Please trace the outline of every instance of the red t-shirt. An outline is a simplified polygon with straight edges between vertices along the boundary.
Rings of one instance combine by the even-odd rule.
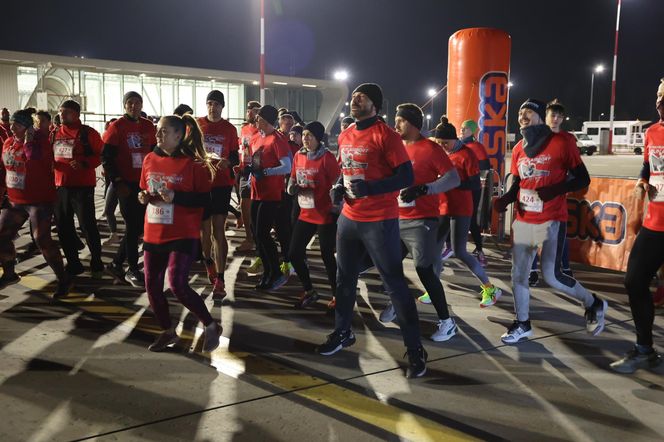
[[[291,178],[296,181],[299,187],[297,198],[300,209],[299,219],[312,224],[327,224],[332,222],[331,210],[332,204],[329,193],[332,186],[338,178],[340,173],[339,165],[333,153],[326,150],[321,157],[313,160],[309,159],[305,149],[295,154]]]
[[[255,137],[260,136],[258,128],[254,125],[249,123],[245,123],[241,128],[239,140],[240,152],[240,168],[243,169],[245,165],[250,164],[251,160],[252,151],[251,150],[252,146],[256,144]]]
[[[662,121],[649,127],[645,134],[645,140],[644,161],[649,163],[650,169],[650,173],[649,184],[656,187],[658,193],[653,200],[650,200],[647,207],[647,212],[643,224],[643,226],[651,230],[658,231],[664,231],[664,122]]]
[[[79,122],[70,126],[61,125],[53,135],[53,149],[55,161],[55,182],[56,186],[73,187],[96,186],[96,177],[95,168],[101,164],[100,156],[103,146],[103,142],[98,132],[94,129],[90,127],[87,128],[87,138],[91,151],[91,155],[85,155],[85,150],[82,143],[80,133],[82,124]],[[74,160],[85,165],[74,170],[69,163]]]
[[[414,176],[414,185],[418,185],[430,183],[444,175],[454,167],[444,149],[434,142],[426,138],[423,138],[411,144],[405,144],[406,150],[413,166]],[[407,219],[437,218],[439,214],[439,194],[421,196],[410,203],[404,203],[399,199],[399,219]]]
[[[358,198],[354,198],[349,191],[349,184],[352,179],[363,179],[368,182],[381,180],[394,174],[393,170],[405,162],[410,160],[399,135],[383,122],[378,121],[364,130],[358,130],[357,125],[352,125],[339,135],[338,141],[341,169],[346,189],[345,203],[342,210],[342,214],[351,220],[363,222],[372,222],[398,218],[399,214],[397,199],[398,192],[392,192]]]
[[[454,216],[472,216],[473,210],[472,191],[469,189],[464,189],[454,188],[445,193],[440,195],[440,202],[439,211],[441,215]],[[456,152],[449,154],[449,158],[456,169],[462,183],[479,174],[479,162],[474,152],[464,145]]]
[[[117,147],[117,156],[115,160],[122,179],[128,182],[138,182],[141,176],[141,169],[143,160],[156,144],[156,130],[152,122],[142,117],[135,121],[131,120],[127,116],[123,116],[112,123],[103,135],[103,142]]]
[[[576,142],[564,134],[554,133],[541,151],[533,158],[528,158],[523,149],[523,140],[519,141],[513,150],[511,168],[511,174],[520,177],[520,187],[517,204],[523,209],[517,211],[517,220],[535,224],[541,224],[548,221],[565,221],[569,218],[565,194],[560,195],[547,202],[543,202],[537,194],[536,189],[560,183],[566,180],[567,172],[579,166],[582,162]]]
[[[9,139],[9,135],[7,132],[4,127],[0,126],[0,142],[4,143],[4,142],[8,137]]]
[[[288,143],[283,136],[276,131],[270,134],[265,136],[260,135],[253,138],[255,143],[252,147],[252,161],[254,165],[266,169],[276,167],[280,165],[280,158],[289,157],[290,151]],[[271,176],[265,176],[258,181],[254,176],[251,180],[251,199],[265,201],[280,201],[284,188],[284,175],[273,175]]]
[[[185,155],[175,156],[163,156],[152,151],[144,159],[140,182],[141,189],[154,193],[163,188],[183,192],[210,192],[211,188],[210,174],[205,165]],[[161,202],[154,204],[148,204],[144,221],[144,242],[154,244],[162,244],[181,239],[199,239],[203,208],[194,208]]]
[[[10,202],[17,204],[30,204],[53,203],[56,198],[56,193],[53,168],[54,160],[52,151],[47,134],[43,132],[37,132],[32,142],[25,145],[23,139],[17,139],[13,136],[4,141],[2,152],[2,161],[5,171],[5,185]]]
[[[237,130],[232,124],[223,118],[219,121],[215,123],[211,122],[205,117],[199,117],[198,123],[203,133],[204,137],[206,151],[212,154],[216,154],[218,157],[228,159],[231,152],[238,152],[239,148]],[[222,167],[216,163],[217,167],[215,177],[212,183],[212,188],[234,186],[234,179],[231,177],[230,168]]]
[[[476,156],[479,162],[480,161],[488,160],[488,156],[486,150],[486,149],[483,144],[477,141],[471,141],[473,142],[466,143],[465,146],[469,148]]]

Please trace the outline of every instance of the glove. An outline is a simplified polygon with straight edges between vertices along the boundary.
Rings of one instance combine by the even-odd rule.
[[[406,203],[409,203],[413,201],[418,197],[426,195],[428,192],[428,187],[424,184],[416,186],[412,186],[401,190],[400,195],[401,200]]]
[[[345,189],[343,185],[344,184],[336,184],[331,188],[330,193],[330,197],[333,205],[337,206],[337,205],[341,204],[342,201],[345,193]]]
[[[252,166],[252,175],[254,176],[256,180],[259,180],[265,177],[266,176],[263,168],[253,168]]]
[[[552,200],[556,197],[560,195],[565,193],[564,187],[560,185],[565,183],[561,183],[557,184],[539,188],[536,189],[537,194],[542,201],[547,202]]]
[[[493,209],[497,212],[501,213],[506,211],[509,204],[506,198],[502,197],[500,197],[495,200],[493,204]]]
[[[355,179],[350,182],[350,189],[353,195],[357,198],[361,198],[367,196],[369,193],[369,187],[366,181],[361,179]]]

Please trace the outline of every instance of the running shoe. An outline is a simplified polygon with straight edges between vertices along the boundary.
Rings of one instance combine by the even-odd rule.
[[[278,290],[282,287],[288,282],[289,276],[288,274],[281,274],[269,284],[267,288],[268,291],[274,291]]]
[[[219,347],[220,341],[220,336],[222,333],[222,328],[215,320],[207,326],[205,326],[203,346],[203,352],[209,353],[213,351]]]
[[[664,286],[659,286],[656,290],[653,296],[653,303],[655,307],[664,307]]]
[[[21,279],[19,275],[14,272],[15,273],[8,274],[10,273],[4,273],[0,278],[0,289],[3,289],[8,286],[18,283]]]
[[[133,287],[142,288],[145,286],[145,278],[143,273],[139,270],[132,270],[130,269],[125,273],[124,280],[133,286]]]
[[[113,262],[111,262],[106,266],[105,271],[116,279],[119,280],[124,281],[125,273],[124,269],[123,269],[122,265],[118,265]]]
[[[301,309],[311,305],[318,301],[319,297],[317,291],[313,289],[308,291],[303,292],[299,299],[295,304],[295,308]]]
[[[477,259],[479,263],[482,267],[487,267],[488,263],[487,259],[483,251],[476,251],[474,254]]]
[[[270,285],[270,280],[269,275],[268,275],[264,273],[261,278],[260,281],[255,287],[258,290],[263,290],[267,289]]]
[[[236,251],[241,252],[246,252],[251,251],[255,249],[255,244],[253,241],[247,240],[245,238],[245,240],[241,242],[239,246],[236,249]]]
[[[294,274],[295,272],[290,262],[282,262],[280,266],[280,270],[283,275],[290,276]]]
[[[164,351],[170,346],[176,343],[178,339],[178,336],[174,330],[167,330],[162,332],[152,344],[148,348],[149,351],[158,352]]]
[[[426,372],[426,363],[428,356],[426,350],[422,347],[411,349],[407,349],[406,354],[403,355],[408,357],[409,363],[406,373],[406,377],[409,379],[417,378],[423,376]]]
[[[610,364],[611,369],[619,373],[626,374],[631,374],[640,369],[652,369],[658,367],[662,362],[662,356],[653,350],[647,353],[641,353],[636,347],[626,353],[624,357]]]
[[[117,244],[121,242],[121,238],[120,237],[117,233],[113,232],[109,237],[102,242],[102,245],[110,245]]]
[[[425,292],[425,293],[418,297],[417,299],[420,303],[427,304],[431,304],[431,300],[429,295],[428,292]]]
[[[73,263],[68,263],[65,267],[66,272],[72,277],[77,276],[85,272],[85,268],[83,266],[80,262],[71,262]]]
[[[392,303],[393,302],[389,302],[382,312],[380,313],[379,318],[380,322],[387,323],[393,322],[396,318],[397,317],[395,309]]]
[[[214,285],[217,279],[217,274],[216,267],[214,261],[210,259],[205,261],[205,265],[207,273],[208,278],[210,282],[210,283]]]
[[[521,340],[525,340],[533,334],[531,326],[529,321],[521,321],[515,320],[505,333],[501,337],[501,341],[506,344],[515,344],[521,341]]]
[[[457,326],[454,320],[451,317],[445,320],[439,320],[437,324],[437,330],[431,335],[431,339],[436,342],[441,342],[446,341],[450,339],[455,336],[458,330]]]
[[[212,299],[217,300],[221,300],[225,298],[226,294],[224,281],[220,279],[216,279],[212,291]]]
[[[594,302],[592,306],[586,309],[585,314],[587,332],[593,336],[597,336],[603,331],[605,323],[605,316],[608,305],[607,301],[599,299],[595,294],[593,294]]]
[[[257,274],[263,272],[263,268],[262,261],[260,257],[258,257],[247,269],[247,273],[250,274]]]
[[[538,285],[539,281],[539,276],[537,271],[531,271],[529,277],[528,283],[530,287],[534,287]]]
[[[351,346],[357,341],[351,329],[343,331],[336,330],[327,336],[327,340],[317,348],[317,352],[321,355],[331,355],[339,351],[343,348]]]
[[[55,291],[52,295],[54,299],[58,299],[66,297],[69,293],[73,285],[73,278],[65,272],[65,274],[62,278],[58,280]]]
[[[480,307],[483,308],[489,307],[495,304],[502,294],[502,290],[494,286],[483,286],[481,293],[482,298],[480,303]]]
[[[454,252],[452,249],[452,248],[447,247],[442,251],[441,258],[444,262],[445,261],[449,259],[454,257]]]

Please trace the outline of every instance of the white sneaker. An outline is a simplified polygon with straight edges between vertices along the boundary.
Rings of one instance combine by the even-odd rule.
[[[532,329],[530,325],[530,321],[526,321],[522,322],[515,320],[505,333],[501,337],[501,341],[506,344],[514,344],[529,337],[533,335]]]
[[[380,314],[379,317],[380,322],[386,323],[393,322],[396,318],[396,312],[392,302],[389,302],[388,304]]]
[[[458,330],[457,326],[455,322],[452,317],[445,320],[439,320],[437,326],[437,331],[431,335],[431,339],[436,342],[441,342],[446,341],[450,339],[455,336]]]

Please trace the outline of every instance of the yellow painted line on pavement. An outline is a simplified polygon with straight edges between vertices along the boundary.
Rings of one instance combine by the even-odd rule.
[[[283,365],[255,354],[240,352],[228,353],[233,359],[242,361],[251,371],[243,373],[277,388],[319,404],[408,440],[421,441],[465,441],[478,439],[434,421],[373,398]],[[154,335],[161,333],[160,328],[143,317],[132,318],[137,311],[118,305],[105,304],[103,299],[97,298],[84,293],[74,292],[58,301],[74,305],[86,312],[103,315],[107,319],[127,325],[133,325],[135,329]],[[42,291],[47,284],[45,280],[34,276],[24,276],[19,284],[34,290]],[[180,334],[180,338],[195,340],[195,332],[185,330]],[[218,359],[215,354],[212,359]]]

